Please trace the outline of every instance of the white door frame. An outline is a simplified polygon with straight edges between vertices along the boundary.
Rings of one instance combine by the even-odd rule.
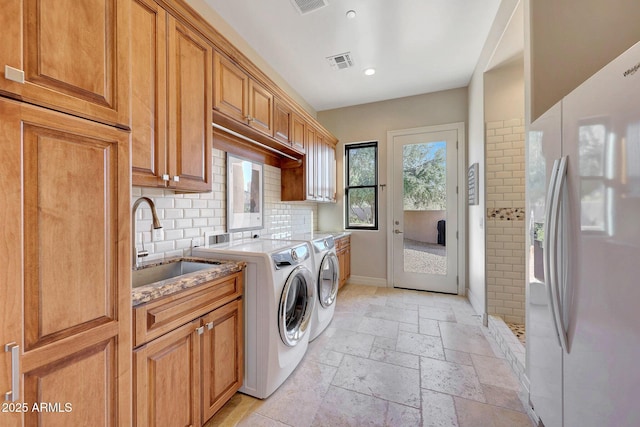
[[[457,193],[458,203],[458,267],[458,295],[465,295],[467,280],[466,276],[467,256],[466,240],[467,218],[467,190],[466,186],[467,180],[465,122],[456,122],[448,124],[397,130],[387,132],[387,177],[388,185],[386,185],[387,193],[387,245],[387,287],[393,287],[393,212],[394,185],[392,184],[394,163],[393,158],[394,150],[393,141],[396,136],[400,136],[434,132],[449,131],[453,130],[457,132],[458,180],[458,189]]]

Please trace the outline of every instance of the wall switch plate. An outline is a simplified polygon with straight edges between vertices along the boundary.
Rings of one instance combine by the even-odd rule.
[[[163,240],[163,230],[161,229],[152,229],[152,241],[154,241],[154,242]]]

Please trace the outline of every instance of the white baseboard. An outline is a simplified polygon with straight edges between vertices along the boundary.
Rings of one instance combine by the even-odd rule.
[[[348,283],[360,285],[364,285],[380,287],[387,287],[387,283],[386,279],[372,277],[351,275],[347,282]]]

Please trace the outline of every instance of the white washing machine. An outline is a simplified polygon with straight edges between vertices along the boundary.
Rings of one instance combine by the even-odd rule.
[[[336,253],[334,238],[332,234],[322,234],[306,233],[294,235],[286,240],[297,241],[306,241],[310,243],[314,260],[314,267],[317,299],[314,312],[312,318],[311,328],[309,340],[311,341],[318,337],[327,327],[330,323],[334,314],[339,284],[339,262]]]
[[[334,314],[338,291],[339,283],[339,263],[336,252],[334,239],[332,235],[315,235],[310,241],[312,248],[316,277],[316,291],[317,299],[313,316],[309,340],[313,340],[319,336],[327,327],[330,323]]]
[[[241,260],[246,262],[244,295],[245,345],[245,365],[244,382],[239,392],[263,399],[272,394],[287,378],[303,358],[308,346],[310,328],[315,302],[315,291],[314,268],[310,245],[306,242],[254,239],[193,248],[192,252],[193,256],[221,259]]]

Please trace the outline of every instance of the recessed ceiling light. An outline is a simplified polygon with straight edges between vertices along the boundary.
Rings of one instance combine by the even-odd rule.
[[[356,13],[355,10],[350,10],[346,12],[346,16],[348,19],[352,19],[356,17]]]
[[[373,68],[368,68],[364,70],[364,74],[368,76],[371,76],[375,74],[376,70]]]

